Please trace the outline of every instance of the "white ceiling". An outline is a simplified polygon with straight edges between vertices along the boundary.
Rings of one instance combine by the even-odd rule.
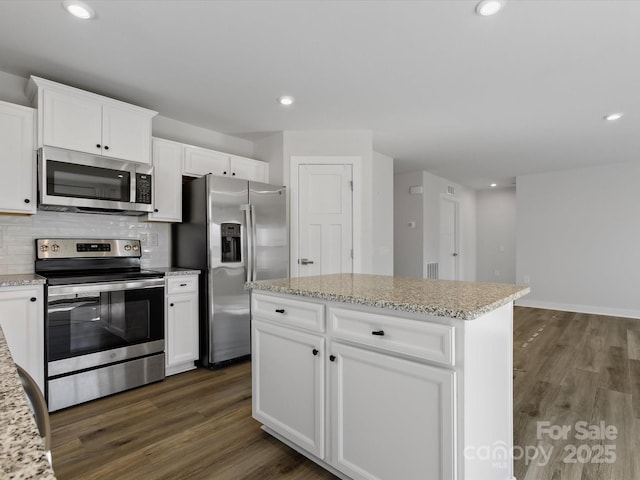
[[[58,0],[0,0],[0,70],[22,76],[37,75],[158,110],[162,115],[221,132],[249,138],[259,132],[318,129],[361,129],[373,131],[375,150],[396,158],[396,171],[424,170],[479,189],[491,182],[508,183],[517,175],[606,163],[637,161],[640,150],[640,0],[508,0],[504,10],[492,18],[476,16],[474,0],[376,1],[298,1],[86,0],[98,14],[94,20],[82,22],[66,14]],[[292,94],[298,101],[288,110],[275,103],[281,94]],[[601,117],[617,110],[626,114],[619,122],[607,123]]]

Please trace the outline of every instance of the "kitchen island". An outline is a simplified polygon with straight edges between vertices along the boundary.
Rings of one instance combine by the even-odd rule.
[[[375,275],[343,274],[251,282],[253,402],[253,414],[266,431],[344,479],[415,480],[509,480],[513,477],[512,348],[513,302],[529,292],[529,288],[512,285],[414,279]]]

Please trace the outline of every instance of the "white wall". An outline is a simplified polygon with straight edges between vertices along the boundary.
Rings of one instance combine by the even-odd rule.
[[[254,158],[264,161],[269,162],[269,183],[277,185],[285,185],[284,162],[284,143],[283,132],[277,132],[254,141]]]
[[[517,303],[524,305],[564,310],[640,318],[640,213],[640,164],[628,163],[517,177],[517,283],[525,283],[525,275],[530,278],[532,292]]]
[[[459,253],[460,269],[460,280],[475,281],[476,277],[476,192],[425,171],[396,175],[394,196],[395,208],[395,236],[394,251],[395,265],[394,270],[396,275],[422,278],[426,276],[426,263],[440,262],[440,215],[442,197],[451,198],[458,203],[460,216],[460,249]],[[409,195],[409,186],[423,186],[423,195]],[[408,227],[408,221],[415,221],[419,233]],[[455,187],[455,195],[448,197],[447,186]]]
[[[394,178],[394,274],[398,276],[423,278],[423,235],[424,231],[423,194],[409,194],[410,186],[423,186],[423,172],[413,172],[411,173],[397,174]],[[416,224],[412,227],[408,224],[412,222]]]
[[[84,238],[136,238],[143,242],[142,263],[145,268],[170,266],[170,225],[165,223],[145,222],[136,217],[93,214],[38,211],[37,215],[0,215],[0,275],[5,274],[34,273],[35,238],[56,238],[61,237]]]
[[[28,81],[25,78],[0,71],[0,100],[25,106],[31,106],[31,105],[25,94],[25,89]]]
[[[246,157],[253,157],[254,153],[254,145],[251,141],[223,134],[212,130],[199,127],[159,115],[152,119],[152,136],[198,146]]]
[[[502,188],[478,191],[476,195],[477,209],[477,280],[481,282],[516,283],[516,188]]]
[[[378,274],[393,275],[394,250],[393,246],[394,238],[394,225],[393,171],[393,158],[373,151],[372,166],[372,233],[370,239],[371,244],[370,248],[373,253],[371,273]]]

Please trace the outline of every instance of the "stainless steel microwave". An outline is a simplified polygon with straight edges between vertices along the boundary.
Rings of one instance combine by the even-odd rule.
[[[127,162],[59,148],[45,146],[38,150],[38,208],[45,210],[141,215],[153,211],[152,198],[152,181],[153,167],[147,164]]]

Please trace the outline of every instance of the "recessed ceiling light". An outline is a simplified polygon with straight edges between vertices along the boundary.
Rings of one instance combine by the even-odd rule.
[[[85,20],[95,18],[95,13],[92,8],[83,2],[76,0],[64,0],[62,4],[66,11],[77,18]]]
[[[292,96],[282,96],[278,98],[278,102],[282,105],[285,106],[289,106],[293,104],[295,100]]]
[[[495,183],[493,183],[489,186],[493,188],[497,186],[497,184]]]
[[[481,16],[490,16],[495,14],[503,8],[504,4],[504,0],[482,0],[477,4],[476,9],[476,13]]]
[[[612,121],[619,120],[623,115],[623,113],[614,113],[604,116],[604,119],[608,121]]]

